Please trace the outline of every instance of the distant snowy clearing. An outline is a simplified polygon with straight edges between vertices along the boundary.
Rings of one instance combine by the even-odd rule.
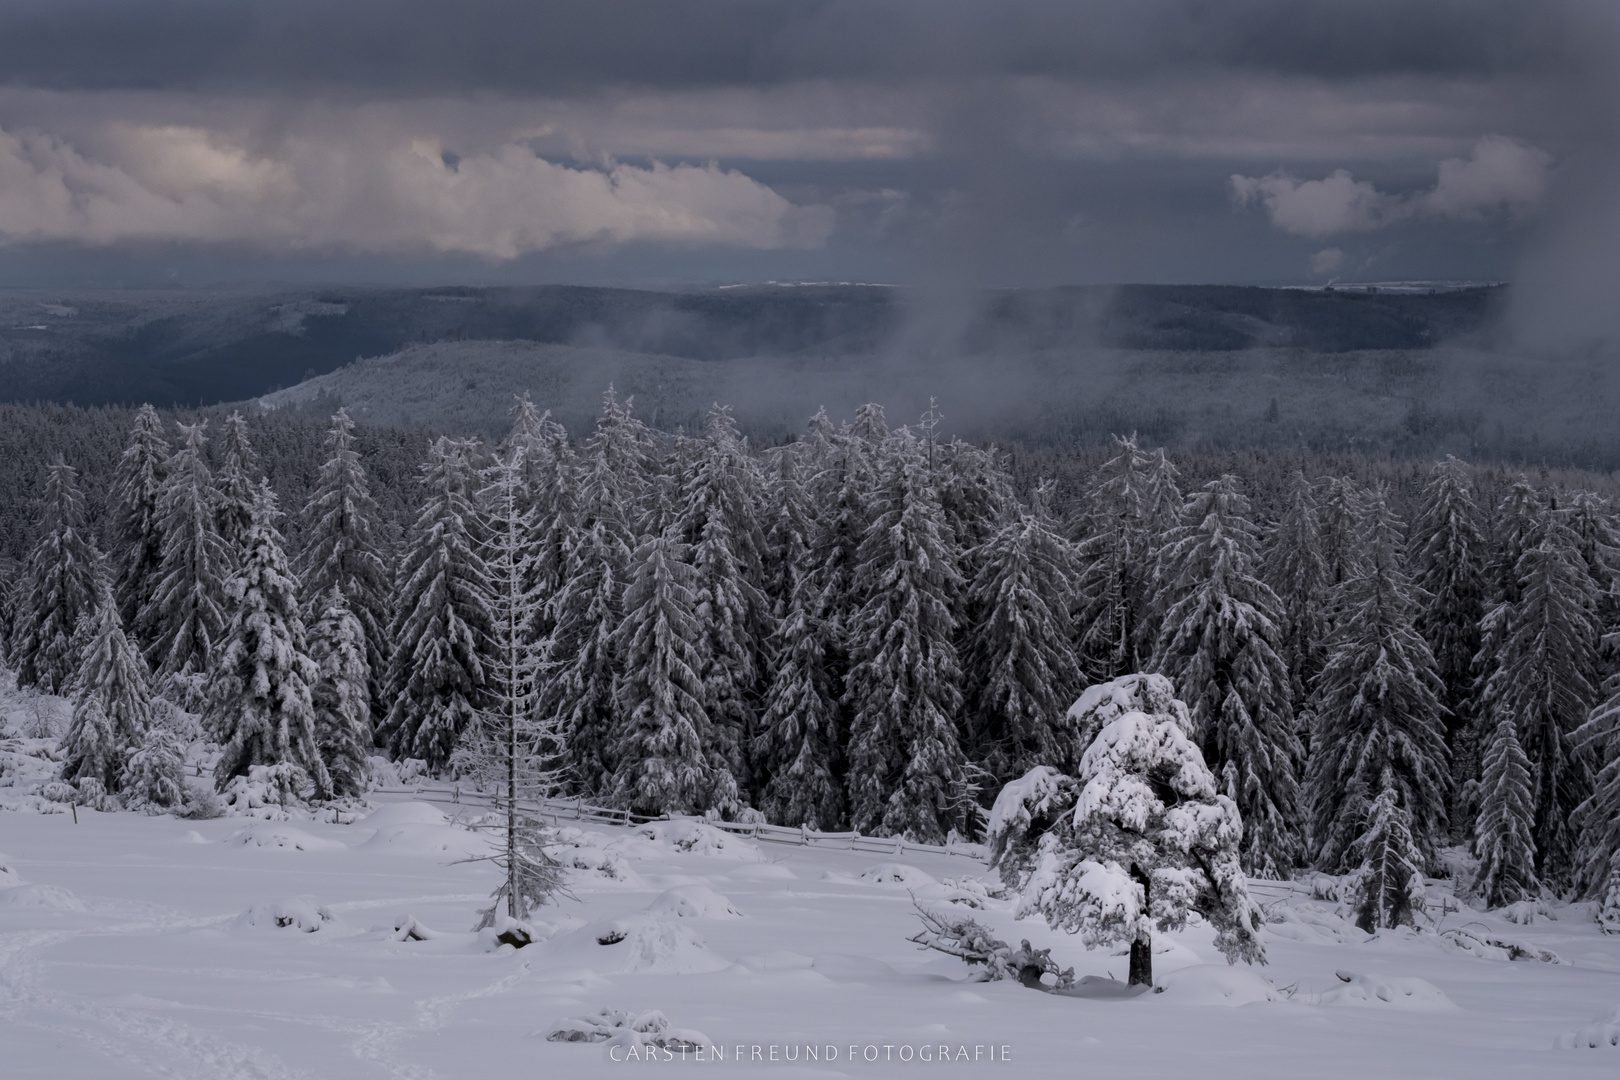
[[[1303,885],[1255,882],[1255,896],[1269,910],[1268,967],[1227,966],[1203,924],[1155,938],[1156,993],[1124,993],[1126,959],[1013,917],[980,862],[908,850],[905,862],[878,862],[871,853],[758,842],[685,820],[632,828],[584,825],[558,831],[573,897],[539,913],[536,944],[520,951],[470,929],[498,873],[488,862],[462,862],[489,842],[452,818],[482,811],[376,795],[352,825],[232,817],[193,821],[131,813],[0,813],[0,1074],[12,1078],[115,1077],[275,1078],[615,1076],[648,1060],[709,1075],[856,1076],[925,1068],[929,1075],[1288,1078],[1312,1076],[1606,1077],[1620,1069],[1620,938],[1603,935],[1586,905],[1486,914],[1465,907],[1438,917],[1438,929],[1363,934]],[[1010,982],[973,983],[966,964],[915,948],[916,904],[965,908],[1009,942],[1027,938],[1077,973],[1074,990],[1042,995]],[[1436,883],[1429,894],[1437,910],[1447,889]]]

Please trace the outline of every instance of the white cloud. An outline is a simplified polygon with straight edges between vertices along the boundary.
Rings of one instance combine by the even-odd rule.
[[[372,252],[423,251],[469,254],[502,261],[557,246],[642,241],[764,249],[819,246],[833,229],[834,211],[826,206],[798,206],[741,172],[712,165],[634,166],[607,161],[595,167],[571,167],[540,158],[524,145],[508,141],[446,164],[437,141],[384,136],[374,139],[338,131],[291,137],[257,153],[204,128],[167,124],[116,127],[99,140],[94,159],[50,134],[0,132],[0,243],[59,241],[105,244],[128,240],[239,242],[282,248],[337,248]]]
[[[1524,216],[1538,206],[1545,192],[1551,157],[1539,149],[1494,134],[1478,140],[1467,158],[1449,158],[1440,163],[1435,187],[1406,197],[1380,191],[1370,182],[1356,179],[1343,168],[1320,180],[1300,180],[1282,171],[1259,178],[1235,174],[1229,179],[1233,196],[1240,206],[1262,205],[1275,226],[1300,236],[1319,238],[1340,233],[1376,230],[1416,216],[1473,219],[1496,213]]]
[[[1343,251],[1339,248],[1333,247],[1318,251],[1311,256],[1310,267],[1312,274],[1319,275],[1325,275],[1330,274],[1339,269],[1343,262]]]

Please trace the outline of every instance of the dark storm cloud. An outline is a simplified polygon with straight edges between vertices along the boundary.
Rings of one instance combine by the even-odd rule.
[[[343,0],[14,0],[0,5],[0,83],[58,90],[223,89],[244,93],[398,95],[462,93],[553,94],[613,85],[673,88],[768,84],[816,78],[949,79],[999,74],[1089,78],[1138,78],[1169,70],[1216,68],[1340,78],[1412,73],[1456,77],[1556,72],[1582,52],[1565,3],[1527,0],[1145,0],[1129,3],[1112,0],[814,0],[792,3],[757,0]]]

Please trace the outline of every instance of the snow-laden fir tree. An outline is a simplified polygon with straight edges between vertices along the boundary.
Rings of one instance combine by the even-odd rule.
[[[1538,896],[1540,888],[1535,869],[1534,810],[1532,802],[1530,765],[1517,738],[1513,719],[1502,717],[1484,744],[1478,812],[1474,824],[1474,850],[1481,863],[1473,885],[1473,892],[1493,908]]]
[[[176,809],[185,802],[188,792],[185,777],[185,745],[177,734],[161,726],[153,725],[146,732],[141,742],[131,750],[120,778],[121,795],[126,806],[155,812]]]
[[[119,792],[128,753],[140,748],[153,721],[152,698],[149,673],[143,657],[125,635],[111,588],[103,581],[98,584],[96,605],[81,622],[80,665],[73,682],[75,701],[72,722],[60,745],[63,756],[62,779],[69,781],[95,779],[109,792]]]
[[[1603,639],[1600,647],[1599,666],[1601,677],[1605,679],[1620,669],[1620,637],[1613,636],[1620,630],[1620,525],[1608,500],[1590,491],[1581,490],[1570,493],[1564,500],[1564,517],[1595,590],[1594,614]]]
[[[1402,563],[1402,527],[1381,489],[1368,494],[1361,551],[1353,575],[1336,586],[1330,598],[1331,629],[1326,644],[1328,659],[1317,681],[1312,703],[1315,720],[1306,780],[1310,804],[1310,843],[1316,862],[1332,873],[1355,868],[1354,843],[1366,830],[1387,769],[1399,804],[1408,812],[1413,837],[1426,862],[1432,862],[1446,834],[1449,770],[1443,723],[1442,689],[1428,645],[1416,629],[1418,606]]]
[[[553,604],[567,578],[568,542],[578,518],[578,463],[569,442],[566,430],[546,413],[536,415],[526,394],[514,411],[514,426],[508,441],[508,451],[522,448],[523,492],[534,521],[533,555],[529,562],[529,586],[535,599],[530,637],[539,643],[548,640],[554,629]]]
[[[311,692],[317,746],[330,776],[334,796],[361,796],[367,788],[368,762],[373,741],[370,695],[371,676],[365,632],[342,590],[334,585],[311,610],[315,617],[309,628],[309,655],[317,670],[317,679]]]
[[[704,701],[705,689],[701,676],[703,629],[698,618],[698,580],[685,545],[666,535],[644,537],[632,556],[633,575],[624,597],[624,615],[614,642],[625,663],[616,688],[621,719],[614,731],[615,766],[609,786],[614,803],[641,815],[700,813],[712,809],[727,812],[737,808],[738,788]]]
[[[994,449],[985,449],[957,440],[942,442],[931,439],[933,468],[940,493],[942,510],[959,554],[960,569],[965,582],[973,581],[980,569],[976,558],[991,538],[1019,512],[1019,506],[1012,489],[1010,476],[1002,466]],[[974,620],[967,614],[968,599],[965,589],[957,599],[956,614],[964,636],[970,632]],[[926,420],[937,424],[937,411],[931,408]]]
[[[487,639],[490,624],[487,571],[479,550],[481,526],[475,501],[479,483],[474,461],[475,443],[441,437],[431,444],[428,460],[421,466],[421,482],[427,497],[410,532],[396,577],[396,613],[389,636],[392,646],[386,689],[387,713],[378,736],[397,758],[419,757],[436,773],[447,764],[459,737],[483,705],[486,691]]]
[[[874,516],[861,547],[853,584],[863,603],[850,622],[851,668],[846,678],[844,701],[850,716],[848,767],[850,815],[855,828],[867,834],[908,836],[920,842],[941,843],[952,829],[965,827],[968,800],[964,756],[955,722],[962,705],[960,663],[954,646],[950,596],[962,585],[922,443],[904,430],[885,442]]]
[[[502,872],[502,879],[476,929],[524,919],[562,888],[561,867],[544,849],[551,836],[543,823],[523,808],[555,795],[559,786],[560,734],[554,717],[542,716],[534,709],[540,645],[533,636],[538,600],[533,582],[536,551],[535,504],[531,494],[526,456],[544,450],[525,437],[512,439],[487,468],[479,497],[487,522],[484,558],[488,573],[490,618],[485,702],[452,758],[458,772],[490,792],[492,804],[504,827],[491,858]],[[532,936],[522,930],[522,940],[508,939],[524,945]]]
[[[151,600],[160,579],[164,551],[161,498],[171,449],[162,434],[162,422],[151,405],[143,405],[137,413],[129,444],[121,456],[110,499],[111,528],[117,575],[115,589],[124,626],[135,628],[141,612]]]
[[[757,732],[759,699],[762,694],[770,627],[769,602],[763,591],[765,537],[760,527],[762,481],[758,466],[736,428],[728,407],[714,406],[707,419],[705,436],[679,488],[680,530],[695,574],[696,616],[703,635],[699,648],[702,700],[710,718],[712,751],[718,752],[731,774],[748,790],[754,773],[746,753]]]
[[[848,431],[834,431],[823,408],[811,419],[804,442],[806,487],[814,514],[810,540],[812,565],[807,584],[819,593],[813,604],[807,604],[806,609],[813,617],[821,640],[821,650],[826,672],[833,685],[840,688],[849,669],[850,621],[859,603],[854,584],[860,547],[870,523],[876,447]],[[847,715],[840,700],[838,715],[840,730],[847,730]]]
[[[1360,862],[1354,899],[1357,926],[1369,933],[1384,928],[1415,924],[1415,914],[1422,909],[1424,898],[1423,868],[1425,857],[1414,841],[1408,808],[1403,804],[1398,787],[1387,766],[1377,788],[1378,793],[1368,810],[1367,827],[1351,847],[1351,859]]]
[[[609,391],[596,432],[588,442],[580,471],[577,507],[572,524],[567,526],[563,573],[559,589],[550,600],[551,632],[545,643],[538,707],[543,714],[557,716],[568,748],[567,762],[572,783],[581,794],[605,795],[614,766],[612,736],[618,717],[613,684],[619,668],[612,639],[620,620],[633,538],[631,523],[636,512],[636,488],[643,483],[641,439],[628,413]]]
[[[307,636],[298,595],[300,587],[289,566],[275,522],[278,515],[274,493],[262,481],[256,492],[252,522],[243,539],[243,561],[226,585],[228,620],[210,669],[204,726],[223,748],[215,770],[216,788],[223,789],[233,777],[247,775],[253,766],[293,765],[302,770],[313,783],[317,799],[331,797],[331,781],[318,749],[311,692],[320,673],[308,654]]]
[[[297,563],[308,619],[318,619],[332,589],[338,589],[362,633],[361,643],[369,674],[368,701],[381,711],[383,704],[383,680],[387,672],[391,584],[379,529],[379,510],[370,493],[366,471],[354,446],[354,425],[343,408],[333,415],[325,442],[330,455],[322,465],[316,487],[303,512],[303,548]]]
[[[1184,503],[1179,472],[1162,447],[1145,456],[1147,464],[1143,480],[1143,549],[1152,577],[1144,584],[1141,609],[1136,621],[1137,653],[1144,663],[1154,654],[1166,612],[1165,603],[1169,602],[1173,594],[1166,591],[1167,575],[1172,571],[1162,560],[1163,546],[1172,531],[1181,526]]]
[[[234,411],[225,420],[220,441],[221,464],[214,476],[217,498],[215,506],[218,531],[227,549],[238,562],[243,556],[254,513],[260,474],[257,458],[249,439],[245,420],[239,411]]]
[[[19,687],[31,686],[50,694],[65,694],[81,661],[75,651],[75,634],[81,619],[93,613],[99,599],[105,570],[85,521],[83,499],[78,489],[76,471],[59,457],[47,469],[40,511],[39,534],[23,569],[12,634]]]
[[[1547,519],[1549,505],[1545,494],[1532,486],[1522,473],[1515,477],[1495,508],[1485,571],[1484,613],[1480,621],[1478,646],[1472,665],[1473,692],[1466,707],[1469,725],[1462,737],[1464,757],[1454,770],[1463,776],[1465,786],[1456,792],[1465,813],[1471,808],[1478,773],[1479,739],[1495,726],[1492,719],[1484,715],[1480,698],[1495,673],[1509,632],[1507,617],[1522,596],[1518,568],[1524,553],[1538,542]]]
[[[842,828],[845,812],[837,684],[827,668],[826,631],[820,612],[821,593],[811,541],[815,515],[800,475],[800,446],[789,446],[776,450],[768,488],[767,566],[771,594],[774,598],[770,680],[752,753],[765,785],[758,804],[772,822],[828,830]]]
[[[1573,534],[1551,504],[1543,507],[1540,527],[1519,559],[1514,583],[1517,599],[1500,603],[1490,620],[1500,628],[1500,644],[1493,669],[1478,697],[1479,722],[1486,733],[1503,719],[1511,719],[1532,769],[1532,798],[1537,875],[1544,884],[1562,892],[1577,883],[1576,835],[1570,818],[1591,793],[1591,775],[1587,760],[1572,744],[1574,731],[1585,723],[1596,700],[1595,679],[1599,633],[1594,619],[1595,593]]]
[[[1317,521],[1319,541],[1326,573],[1326,584],[1330,590],[1361,573],[1362,527],[1368,512],[1368,494],[1350,477],[1324,479],[1322,493],[1317,500]]]
[[[1191,736],[1191,717],[1163,675],[1133,675],[1088,688],[1071,711],[1088,746],[1073,777],[1043,765],[1003,788],[992,811],[989,833],[992,866],[1018,895],[1016,917],[1040,914],[1051,927],[1079,934],[1086,947],[1129,945],[1129,984],[1151,985],[1152,932],[1179,930],[1195,911],[1215,929],[1215,944],[1230,961],[1264,962],[1263,914],[1250,898],[1237,851],[1244,827],[1235,802],[1220,793]]]
[[[1248,516],[1250,506],[1235,477],[1226,474],[1188,497],[1181,525],[1169,531],[1159,561],[1162,588],[1156,606],[1165,613],[1152,662],[1155,670],[1169,677],[1190,709],[1194,734],[1211,769],[1233,777],[1232,791],[1245,823],[1241,860],[1247,873],[1270,878],[1283,877],[1297,863],[1301,847],[1298,772],[1305,756],[1293,726],[1289,674],[1280,653],[1282,606],[1276,595],[1258,576],[1259,532]]]
[[[1308,732],[1308,694],[1323,663],[1323,639],[1325,634],[1328,573],[1322,550],[1314,486],[1297,469],[1290,480],[1282,515],[1269,532],[1265,548],[1263,577],[1281,602],[1281,644],[1279,650],[1290,676],[1290,699],[1301,729]]]
[[[1081,672],[1070,617],[1074,601],[1076,574],[1074,551],[1046,510],[1044,487],[1038,490],[1031,506],[1005,524],[971,555],[979,571],[969,587],[967,608],[976,621],[964,636],[970,746],[974,759],[991,775],[997,787],[1043,763],[1072,772],[1083,749],[1068,726],[1066,708],[1080,689]]]
[[[1576,820],[1579,836],[1578,863],[1583,895],[1598,902],[1598,918],[1606,931],[1620,934],[1620,679],[1611,678],[1605,686],[1608,696],[1591,714],[1587,722],[1575,731],[1570,742],[1597,763],[1591,796],[1577,809]]]
[[[224,628],[224,582],[233,570],[233,558],[217,531],[216,496],[212,477],[202,457],[206,421],[193,425],[180,425],[182,444],[170,459],[160,499],[160,522],[163,556],[158,583],[139,618],[138,637],[147,643],[147,660],[162,684],[188,707],[201,706],[198,688],[212,666],[214,649]]]
[[[1134,437],[1115,437],[1117,453],[1098,469],[1086,494],[1079,547],[1080,578],[1076,628],[1081,656],[1091,679],[1102,681],[1140,670],[1139,624],[1151,590],[1155,545],[1146,524],[1148,457],[1138,449]]]
[[[1452,752],[1454,791],[1474,776],[1478,749],[1467,745],[1463,733],[1468,730],[1474,684],[1473,665],[1480,646],[1480,623],[1485,611],[1486,591],[1485,567],[1488,551],[1468,465],[1449,455],[1431,469],[1411,535],[1415,583],[1426,595],[1418,625],[1433,654],[1445,691],[1443,700],[1448,709],[1447,740]]]

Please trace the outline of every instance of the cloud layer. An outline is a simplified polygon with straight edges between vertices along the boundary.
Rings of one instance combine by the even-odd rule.
[[[1522,215],[1537,209],[1548,187],[1549,155],[1540,149],[1495,135],[1479,139],[1467,158],[1450,158],[1440,162],[1438,179],[1432,189],[1405,195],[1382,191],[1369,181],[1356,180],[1348,170],[1338,168],[1325,178],[1302,181],[1282,171],[1261,177],[1234,174],[1230,179],[1232,194],[1240,206],[1262,205],[1274,226],[1300,236],[1312,238],[1382,229],[1415,217],[1473,220],[1492,214]]]
[[[452,253],[502,260],[560,246],[641,242],[720,245],[748,249],[807,247],[824,243],[834,221],[829,207],[796,205],[740,172],[711,165],[639,166],[608,162],[599,167],[573,167],[544,159],[522,144],[509,143],[475,155],[453,156],[433,141],[383,142],[296,137],[285,140],[273,154],[257,155],[197,127],[117,127],[105,135],[106,154],[94,159],[51,135],[0,131],[0,243],[71,241],[99,246],[127,241],[247,243],[273,248]]]

